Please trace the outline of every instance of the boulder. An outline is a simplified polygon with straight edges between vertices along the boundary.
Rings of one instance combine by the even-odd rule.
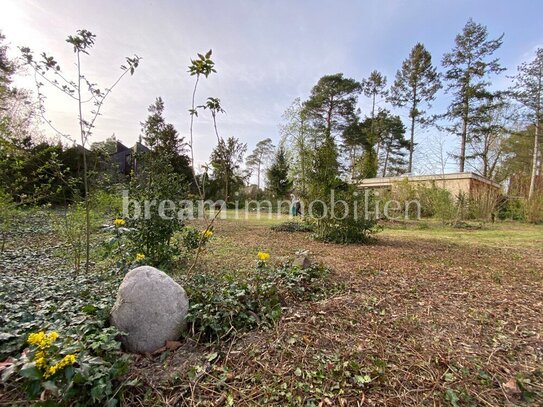
[[[188,299],[183,288],[165,273],[153,267],[147,266],[140,266],[127,273],[118,290],[117,297],[111,313],[111,323],[127,335],[121,339],[127,351],[137,353],[151,353],[164,346],[167,341],[174,341],[178,339],[186,326],[186,317],[188,309]]]
[[[293,267],[297,267],[300,269],[306,269],[312,266],[312,262],[308,255],[305,253],[299,253],[301,254],[297,254],[292,264]]]

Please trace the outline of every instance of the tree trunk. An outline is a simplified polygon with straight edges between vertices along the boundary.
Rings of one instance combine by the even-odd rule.
[[[535,185],[537,173],[538,168],[537,168],[539,152],[539,147],[540,127],[539,112],[536,116],[535,134],[534,139],[534,144],[532,168],[528,198],[531,199],[535,191]]]
[[[383,169],[382,177],[386,177],[386,174],[388,162],[390,150],[390,148],[388,148],[384,151],[386,151],[385,155],[385,159]]]
[[[464,110],[462,127],[461,140],[461,145],[459,163],[459,169],[462,174],[465,170],[465,161],[466,151],[467,133],[468,129],[469,111],[469,101],[465,99],[464,104]]]
[[[535,185],[537,173],[538,168],[537,168],[539,153],[539,142],[541,122],[541,103],[542,81],[543,73],[541,68],[540,68],[538,80],[538,87],[536,108],[535,115],[535,130],[532,169],[529,192],[528,197],[530,200],[532,198],[535,190]]]
[[[411,127],[410,142],[409,157],[408,168],[407,170],[408,174],[411,174],[412,170],[413,155],[414,147],[414,138],[415,122],[415,118],[416,117],[412,116],[411,121]]]

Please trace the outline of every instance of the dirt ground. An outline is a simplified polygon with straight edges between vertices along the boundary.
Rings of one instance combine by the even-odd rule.
[[[273,232],[269,222],[227,221],[217,222],[213,244],[202,260],[202,272],[225,268],[233,270],[251,267],[257,250],[270,251],[273,261],[280,262],[302,249],[310,251],[313,259],[333,269],[333,278],[345,288],[324,301],[300,303],[287,307],[277,327],[241,334],[218,349],[187,343],[181,349],[153,359],[141,358],[136,369],[148,368],[142,379],[153,390],[133,395],[132,402],[144,404],[146,399],[166,405],[365,405],[373,406],[450,405],[512,406],[517,405],[543,405],[543,229],[531,229],[526,241],[513,241],[489,231],[487,240],[484,231],[455,231],[449,235],[430,231],[385,231],[373,245],[339,245],[316,242],[306,233]],[[199,369],[187,370],[199,362]]]

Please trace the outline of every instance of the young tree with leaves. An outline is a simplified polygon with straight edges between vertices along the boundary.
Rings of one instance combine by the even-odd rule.
[[[257,194],[260,190],[260,186],[261,172],[265,164],[271,157],[274,152],[275,146],[270,138],[265,138],[267,139],[262,140],[257,143],[255,148],[251,154],[246,158],[246,167],[251,171],[256,171],[257,175]]]
[[[159,202],[173,201],[178,202],[183,199],[185,194],[188,189],[190,173],[181,174],[176,170],[177,159],[182,153],[182,142],[178,137],[177,132],[172,124],[167,123],[164,117],[164,103],[159,96],[148,108],[149,115],[145,121],[141,123],[141,130],[144,142],[149,147],[149,151],[137,154],[136,159],[143,162],[131,176],[129,187],[130,197],[140,202],[152,201]],[[161,214],[159,210],[151,210],[148,215],[129,220],[129,226],[134,229],[129,235],[134,253],[141,253],[145,255],[149,263],[155,266],[166,265],[172,254],[170,243],[174,233],[180,230],[183,225],[183,219],[178,219],[178,214],[173,211]],[[188,157],[184,157],[188,168]]]
[[[444,117],[454,123],[448,130],[460,137],[459,171],[464,173],[466,161],[468,157],[466,148],[475,132],[481,125],[481,119],[485,110],[489,108],[489,102],[494,96],[489,89],[490,83],[487,78],[493,74],[500,74],[504,69],[500,64],[498,59],[493,57],[494,53],[502,46],[503,33],[498,39],[489,40],[487,27],[477,23],[470,19],[464,27],[461,33],[456,36],[454,48],[443,56],[442,64],[445,69],[444,78],[447,84],[446,92],[452,94],[453,98]]]
[[[284,143],[285,142],[281,142],[278,147],[272,162],[267,171],[268,185],[268,190],[278,198],[283,198],[287,196],[292,187],[292,182],[289,178],[289,164]]]
[[[94,45],[96,35],[87,30],[78,30],[76,35],[68,36],[66,42],[72,45],[76,60],[77,80],[70,80],[65,77],[58,62],[51,56],[41,53],[42,60],[36,60],[30,48],[26,47],[21,48],[24,60],[35,71],[35,79],[42,115],[44,115],[44,103],[45,96],[40,89],[44,86],[43,80],[69,97],[77,103],[78,110],[77,114],[80,131],[80,143],[82,151],[83,166],[84,200],[86,216],[86,234],[85,238],[86,254],[85,271],[89,272],[90,258],[90,203],[87,158],[87,146],[96,122],[105,101],[115,87],[126,74],[133,75],[139,64],[141,58],[137,56],[126,58],[126,65],[121,65],[122,74],[107,88],[103,91],[82,73],[82,55],[88,55],[90,50]],[[72,141],[70,137],[60,131],[48,120],[44,117],[49,126],[60,135]],[[84,106],[85,102],[92,102],[93,109],[89,112],[84,112]]]
[[[441,85],[438,73],[432,63],[431,55],[421,43],[417,43],[412,49],[409,56],[403,63],[401,69],[397,71],[394,83],[390,89],[389,100],[395,106],[402,107],[409,106],[409,117],[411,121],[410,134],[409,157],[407,167],[407,172],[411,174],[413,166],[413,154],[415,143],[415,128],[416,124],[425,124],[429,122],[426,113],[423,109],[423,105],[430,107],[430,103],[434,100],[436,92],[440,89]]]
[[[518,67],[518,72],[514,79],[514,85],[511,90],[513,97],[520,102],[525,110],[525,116],[534,125],[534,135],[532,159],[530,182],[528,197],[532,198],[534,194],[537,174],[541,169],[538,165],[538,161],[540,157],[541,124],[543,120],[543,48],[538,48],[534,59],[530,62],[525,62]]]
[[[216,180],[222,182],[223,188],[223,198],[225,202],[228,202],[231,191],[231,185],[241,183],[237,173],[243,160],[243,157],[247,149],[247,144],[240,142],[236,137],[230,137],[225,140],[221,139],[218,144],[212,152],[210,158],[211,164]]]

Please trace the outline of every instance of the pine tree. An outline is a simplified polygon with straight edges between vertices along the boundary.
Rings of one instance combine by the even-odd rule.
[[[268,189],[278,198],[283,198],[287,196],[292,187],[292,182],[289,178],[289,165],[284,144],[285,143],[280,143],[279,147],[278,147],[272,163],[267,171],[268,185]]]
[[[533,195],[535,190],[535,185],[537,174],[542,169],[538,167],[538,161],[540,154],[539,148],[541,135],[541,123],[543,120],[543,49],[539,48],[536,52],[535,58],[530,63],[524,63],[519,66],[517,75],[514,79],[515,82],[512,91],[513,97],[521,103],[525,109],[527,117],[534,126],[534,138],[532,156],[532,161],[529,190],[528,195],[530,199]]]
[[[409,116],[411,121],[410,134],[409,156],[407,168],[408,173],[412,173],[413,163],[413,153],[415,144],[414,140],[416,124],[423,124],[427,123],[426,112],[421,108],[423,103],[430,107],[430,102],[434,100],[436,92],[441,88],[440,79],[435,67],[432,64],[431,54],[425,48],[423,44],[417,43],[411,51],[409,56],[403,63],[401,69],[397,71],[395,80],[390,90],[390,100],[393,105],[401,107],[409,106]]]
[[[257,143],[255,148],[251,154],[246,158],[246,166],[249,170],[257,172],[257,190],[260,191],[260,183],[262,167],[274,152],[274,146],[270,138],[265,138],[267,139],[262,140]]]
[[[330,190],[336,186],[339,175],[339,166],[337,146],[335,140],[335,136],[342,133],[355,118],[357,98],[362,89],[360,83],[350,78],[344,78],[342,74],[323,76],[312,89],[310,97],[304,104],[304,110],[315,132],[313,163],[308,180],[310,192],[315,198],[323,193],[327,195]]]
[[[490,84],[487,78],[492,74],[499,74],[505,69],[501,67],[498,59],[492,57],[502,44],[503,34],[495,40],[489,40],[486,26],[476,23],[470,18],[464,27],[462,32],[455,37],[455,47],[443,56],[442,64],[446,71],[444,75],[447,85],[446,92],[454,95],[445,117],[454,123],[449,130],[460,137],[459,172],[465,172],[465,164],[468,157],[466,147],[476,131],[481,125],[482,110],[489,108],[488,102],[493,96],[488,88]]]

